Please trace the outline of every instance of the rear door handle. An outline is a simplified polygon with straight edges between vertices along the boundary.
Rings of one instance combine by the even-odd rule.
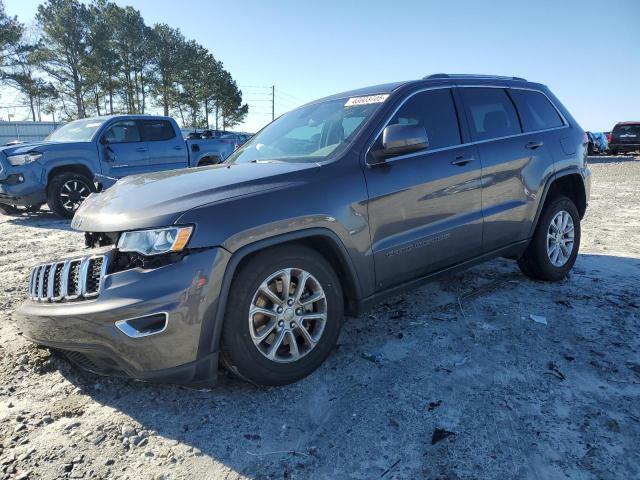
[[[173,149],[178,150],[182,150],[183,147],[179,145],[177,145],[173,147],[175,148]]]
[[[543,146],[543,142],[541,141],[537,141],[539,142],[531,141],[533,142],[528,142],[525,146],[527,149],[534,150],[538,148]]]
[[[472,156],[470,157],[458,156],[450,163],[453,165],[459,166],[463,166],[469,163],[474,161],[474,157]]]
[[[147,148],[143,147],[139,147],[135,149],[137,150],[135,151],[139,152],[144,153],[142,152],[147,152]]]

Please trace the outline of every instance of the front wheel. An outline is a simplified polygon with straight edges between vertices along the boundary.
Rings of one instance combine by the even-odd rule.
[[[575,205],[572,200],[566,197],[560,197],[550,201],[544,208],[532,239],[523,255],[518,261],[522,273],[537,280],[556,281],[563,279],[575,263],[579,249],[581,233],[580,216]]]
[[[67,172],[55,176],[50,182],[47,193],[47,204],[52,211],[59,216],[65,218],[71,218],[80,205],[94,190],[94,186],[90,179],[81,174],[71,172]]]
[[[302,246],[274,247],[258,254],[241,267],[230,288],[222,336],[222,359],[225,366],[234,374],[254,384],[267,385],[285,385],[301,379],[319,367],[335,346],[343,319],[343,297],[339,279],[329,263],[317,251]]]

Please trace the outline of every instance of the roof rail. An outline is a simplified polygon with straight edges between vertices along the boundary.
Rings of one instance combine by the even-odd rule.
[[[483,79],[491,79],[512,80],[525,81],[527,80],[521,77],[511,76],[487,75],[483,74],[456,74],[436,73],[423,77],[423,79],[438,79],[453,78],[451,79],[460,78]]]

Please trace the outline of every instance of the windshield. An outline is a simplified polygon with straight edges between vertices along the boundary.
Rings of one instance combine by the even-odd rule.
[[[94,119],[83,119],[70,122],[51,133],[45,140],[55,142],[90,142],[94,134],[104,122],[104,120]]]
[[[354,137],[364,123],[377,110],[389,95],[372,95],[374,96],[345,98],[305,106],[285,114],[270,124],[252,138],[227,159],[227,163],[242,163],[268,161],[298,163],[323,161],[340,152]]]

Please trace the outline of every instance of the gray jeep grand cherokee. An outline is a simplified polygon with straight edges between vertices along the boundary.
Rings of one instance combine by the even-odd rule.
[[[204,168],[154,173],[124,178],[103,193],[90,195],[75,215],[71,226],[85,232],[88,251],[77,256],[35,266],[29,281],[29,299],[19,309],[20,325],[26,338],[61,351],[82,367],[98,373],[123,374],[141,379],[205,385],[215,382],[219,360],[234,374],[256,384],[281,385],[299,380],[317,369],[334,347],[345,315],[356,315],[384,298],[434,278],[497,257],[515,258],[524,274],[538,280],[560,281],[576,261],[580,239],[580,222],[585,213],[590,187],[590,171],[585,161],[586,139],[583,130],[546,86],[511,77],[435,74],[420,80],[369,87],[324,98],[285,114],[258,133],[223,164]]]

